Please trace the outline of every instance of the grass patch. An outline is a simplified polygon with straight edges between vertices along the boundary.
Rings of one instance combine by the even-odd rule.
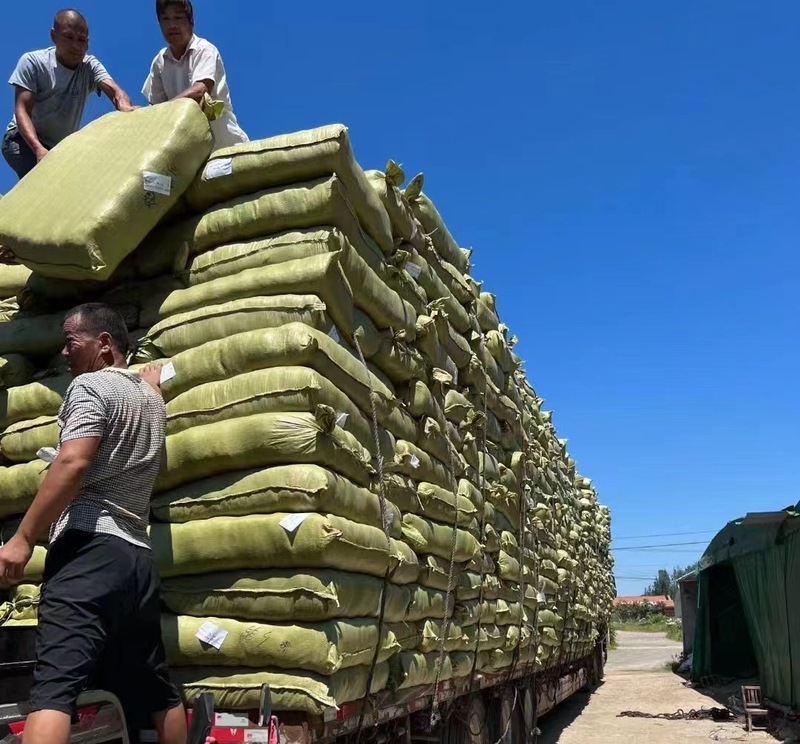
[[[663,633],[668,639],[680,642],[683,638],[681,625],[663,615],[654,615],[638,620],[630,620],[613,622],[611,627],[613,632],[625,631]]]

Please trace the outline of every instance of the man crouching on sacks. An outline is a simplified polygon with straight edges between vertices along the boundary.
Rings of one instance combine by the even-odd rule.
[[[15,92],[14,116],[3,138],[2,147],[3,156],[20,179],[35,167],[58,143],[79,129],[87,100],[94,91],[105,93],[118,111],[128,112],[134,109],[128,96],[114,81],[103,65],[94,57],[87,54],[89,46],[89,32],[87,20],[76,10],[68,9],[56,13],[50,34],[53,46],[24,54],[20,59],[9,81]]]
[[[36,663],[30,699],[31,709],[23,735],[23,744],[67,744],[79,695],[90,686],[114,693],[120,699],[131,731],[154,725],[163,744],[186,744],[187,733],[186,715],[177,690],[170,681],[160,625],[159,582],[148,537],[149,505],[165,442],[166,407],[160,392],[160,368],[152,364],[137,374],[127,369],[128,332],[118,312],[103,304],[86,304],[69,311],[62,326],[66,342],[62,353],[74,378],[67,390],[58,417],[60,440],[56,456],[15,536],[0,551],[0,582],[19,583],[39,537],[49,528],[49,538],[36,639]]]
[[[156,104],[179,98],[189,98],[201,103],[206,95],[223,104],[222,116],[211,122],[214,150],[250,141],[239,125],[233,110],[224,64],[217,48],[207,40],[194,33],[194,12],[191,0],[156,0],[156,12],[163,36],[168,46],[158,53],[152,63],[150,73],[141,91],[150,104]]]

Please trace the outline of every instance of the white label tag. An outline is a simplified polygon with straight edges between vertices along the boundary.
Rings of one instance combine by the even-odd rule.
[[[291,533],[295,532],[298,528],[310,515],[306,513],[307,514],[292,514],[287,516],[281,520],[280,524],[287,532]]]
[[[207,181],[222,177],[231,175],[232,171],[232,157],[222,158],[212,160],[208,162],[203,172],[202,179]]]
[[[145,191],[160,194],[167,196],[171,195],[172,177],[150,172],[143,172],[143,185]]]
[[[197,639],[219,650],[220,650],[229,632],[217,626],[209,621],[204,623],[198,630],[196,634]]]
[[[215,726],[224,727],[239,727],[244,728],[253,725],[247,716],[228,713],[215,713],[215,718],[214,722]]]
[[[173,362],[170,362],[162,366],[161,370],[160,379],[160,384],[164,385],[163,384],[177,375]]]
[[[408,262],[405,266],[406,271],[415,279],[416,279],[421,275],[422,267],[414,263]]]
[[[251,743],[254,744],[258,743],[269,744],[269,730],[248,729],[244,731],[244,742],[247,744]]]
[[[415,469],[419,468],[420,464],[420,461],[417,455],[412,455],[409,460],[411,467]]]
[[[545,603],[546,601],[546,595],[542,592],[538,591],[540,592],[537,592],[537,602],[540,603]]]
[[[51,464],[55,461],[57,454],[56,448],[48,447],[38,449],[37,454],[37,458],[49,464]]]
[[[340,427],[340,428],[344,428],[349,418],[349,413],[339,413],[336,420],[336,425]]]
[[[337,343],[341,343],[341,337],[339,333],[337,328],[334,326],[327,335],[331,338]]]

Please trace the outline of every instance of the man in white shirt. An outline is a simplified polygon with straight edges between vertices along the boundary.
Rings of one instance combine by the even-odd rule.
[[[249,141],[233,113],[224,64],[217,48],[207,40],[195,35],[193,7],[190,0],[156,0],[156,10],[161,30],[168,45],[155,58],[142,92],[151,105],[179,98],[189,98],[201,102],[205,94],[224,104],[223,114],[210,124],[214,140],[214,150]]]

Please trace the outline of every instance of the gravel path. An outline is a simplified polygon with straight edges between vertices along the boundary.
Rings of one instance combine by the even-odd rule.
[[[719,703],[695,690],[684,686],[683,680],[665,669],[665,664],[680,652],[680,645],[658,634],[618,632],[619,648],[609,654],[604,683],[592,695],[578,693],[539,722],[540,731],[539,744],[680,744],[684,742],[739,741],[755,744],[776,744],[776,740],[764,732],[746,733],[742,725],[735,723],[717,723],[708,720],[692,721],[617,717],[622,710],[630,710],[651,713],[670,713],[682,709],[686,711],[706,707],[718,707]]]

